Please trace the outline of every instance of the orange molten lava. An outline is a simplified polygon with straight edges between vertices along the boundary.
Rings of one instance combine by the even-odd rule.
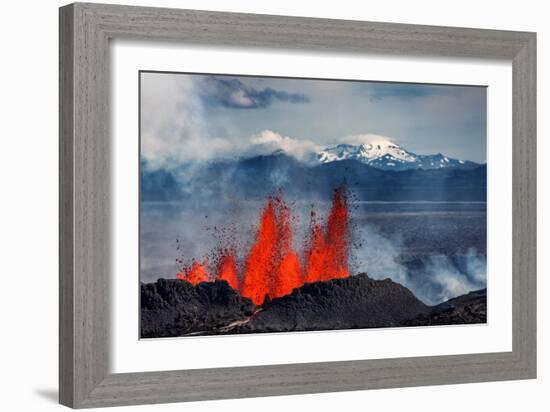
[[[298,255],[294,252],[291,251],[285,255],[279,265],[277,276],[272,286],[270,293],[270,297],[274,298],[284,296],[290,294],[294,289],[302,286],[304,282],[300,261]]]
[[[237,268],[235,259],[234,254],[223,254],[220,260],[218,272],[216,278],[220,280],[225,280],[234,290],[239,290],[239,280]]]
[[[326,253],[325,237],[324,235],[322,226],[315,222],[315,215],[312,213],[311,233],[309,241],[309,249],[306,253],[306,272],[305,281],[310,283],[322,280],[324,280]]]
[[[244,272],[240,283],[235,254],[231,249],[222,249],[215,279],[224,280],[234,289],[239,291],[241,295],[250,299],[257,305],[263,304],[267,296],[271,299],[287,295],[307,282],[323,281],[338,278],[349,277],[348,258],[348,244],[349,218],[346,192],[343,188],[335,189],[331,209],[325,227],[316,221],[315,214],[312,212],[311,232],[304,256],[304,266],[301,262],[299,255],[293,248],[292,218],[290,209],[280,195],[269,197],[260,217],[260,221],[254,242],[244,262]],[[206,265],[195,261],[189,271],[177,273],[177,278],[195,284],[208,280]]]
[[[245,270],[241,292],[242,295],[249,298],[257,305],[262,304],[265,298],[269,293],[271,280],[274,270],[277,237],[277,233],[273,200],[270,198],[263,211],[255,242],[252,247],[246,260]]]
[[[275,200],[277,215],[277,239],[275,261],[276,269],[271,280],[269,297],[272,298],[280,297],[291,293],[293,289],[302,286],[304,282],[300,261],[297,254],[293,249],[293,240],[291,222],[291,213],[289,208],[280,195]]]
[[[315,215],[312,213],[311,232],[309,243],[309,248],[306,252],[306,282],[324,281],[336,278],[345,278],[349,276],[348,261],[348,217],[347,197],[343,188],[339,188],[334,191],[333,201],[326,228],[326,232],[324,234],[322,226],[315,221]]]
[[[333,278],[344,278],[349,277],[348,260],[348,216],[347,197],[342,188],[335,190],[331,211],[329,215],[327,224],[326,245],[325,274]]]
[[[185,280],[194,285],[196,285],[199,283],[208,281],[207,271],[205,265],[202,264],[196,261],[195,260],[192,264],[191,268],[184,273],[180,272],[176,275],[179,280]]]

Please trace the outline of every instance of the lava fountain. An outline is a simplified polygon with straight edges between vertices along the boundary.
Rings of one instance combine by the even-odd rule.
[[[208,281],[208,277],[206,268],[206,264],[198,262],[199,261],[194,261],[191,266],[188,270],[182,271],[177,273],[176,277],[181,280],[185,280],[194,285],[203,282]]]
[[[236,262],[235,254],[232,252],[224,251],[221,255],[219,266],[217,274],[216,279],[220,280],[224,280],[234,289],[239,291],[240,284]]]
[[[331,208],[325,225],[318,221],[316,214],[312,212],[309,235],[306,241],[302,260],[298,251],[293,249],[293,222],[291,210],[280,194],[268,198],[262,211],[253,244],[244,259],[242,277],[238,274],[236,252],[231,247],[220,249],[217,268],[212,277],[208,276],[206,259],[201,263],[195,260],[188,269],[180,271],[176,276],[195,285],[203,281],[225,280],[233,289],[238,290],[241,295],[250,299],[257,305],[262,305],[266,298],[272,299],[287,295],[307,282],[324,281],[337,278],[349,277],[348,259],[349,253],[349,224],[348,197],[345,189],[341,187],[334,190]]]

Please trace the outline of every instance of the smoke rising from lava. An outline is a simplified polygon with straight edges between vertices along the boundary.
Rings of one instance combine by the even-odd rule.
[[[383,234],[375,227],[366,225],[356,229],[355,234],[360,241],[360,246],[352,250],[352,258],[357,263],[357,272],[365,272],[374,279],[382,279],[389,278],[407,287],[420,299],[426,304],[435,305],[454,297],[486,287],[486,256],[478,254],[476,248],[469,248],[465,255],[451,256],[436,254],[418,258],[412,262],[404,262],[401,256],[406,247],[401,236],[389,237]]]

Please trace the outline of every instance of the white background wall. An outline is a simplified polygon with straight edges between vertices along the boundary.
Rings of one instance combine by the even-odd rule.
[[[57,96],[58,44],[58,7],[65,2],[40,0],[3,2],[1,32],[2,52],[0,100],[0,170],[2,201],[0,205],[1,276],[0,301],[0,375],[1,383],[0,408],[7,411],[37,411],[61,409],[57,404],[57,244],[58,100]],[[550,207],[548,185],[550,142],[546,137],[549,131],[548,104],[544,96],[549,94],[550,31],[543,1],[464,0],[459,2],[390,0],[379,2],[361,2],[354,0],[314,1],[281,0],[264,2],[240,0],[135,1],[125,0],[127,4],[349,19],[533,31],[538,31],[538,147],[539,205],[538,254],[539,376],[537,380],[297,396],[135,407],[127,410],[165,411],[170,410],[205,411],[226,410],[254,411],[307,410],[392,410],[424,411],[507,410],[545,411],[550,409],[549,315],[550,307],[546,298],[549,284],[550,263],[545,259],[550,235],[549,220],[543,212]]]

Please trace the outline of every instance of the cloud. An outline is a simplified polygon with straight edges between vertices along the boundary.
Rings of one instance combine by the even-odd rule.
[[[203,92],[203,83],[189,76],[172,76],[154,73],[143,73],[141,84],[141,156],[145,166],[150,170],[173,170],[192,163],[197,165],[214,159],[239,157],[245,155],[269,154],[280,149],[300,160],[307,160],[309,155],[319,148],[312,141],[305,139],[296,139],[268,130],[253,135],[218,137],[208,114],[206,105],[201,97]],[[241,89],[241,94],[236,90],[235,102],[248,105],[252,89]]]
[[[369,97],[374,100],[381,100],[387,98],[397,98],[405,100],[409,100],[419,98],[428,97],[433,95],[444,94],[448,88],[435,85],[416,84],[384,83],[368,83],[366,86]]]
[[[309,97],[301,93],[293,93],[281,90],[276,90],[270,87],[261,89],[257,89],[248,86],[239,80],[234,78],[225,78],[209,76],[204,79],[201,83],[201,96],[206,103],[227,108],[250,109],[266,108],[270,106],[275,102],[283,102],[295,104],[306,103],[310,101]]]
[[[282,150],[287,154],[294,157],[299,160],[305,161],[309,161],[314,153],[321,149],[319,146],[312,141],[307,139],[300,139],[284,136],[276,132],[269,130],[265,130],[249,138],[251,146],[249,150],[252,154],[267,154]]]
[[[393,138],[381,135],[369,133],[362,133],[364,134],[359,134],[346,136],[339,139],[339,143],[344,143],[356,145],[367,144],[376,144],[380,142],[393,142]]]
[[[142,73],[141,90],[141,153],[148,166],[152,169],[165,168],[169,169],[189,160],[206,160],[231,150],[231,142],[226,139],[217,138],[210,133],[203,106],[200,100],[195,82],[189,76],[174,76],[151,73]]]

